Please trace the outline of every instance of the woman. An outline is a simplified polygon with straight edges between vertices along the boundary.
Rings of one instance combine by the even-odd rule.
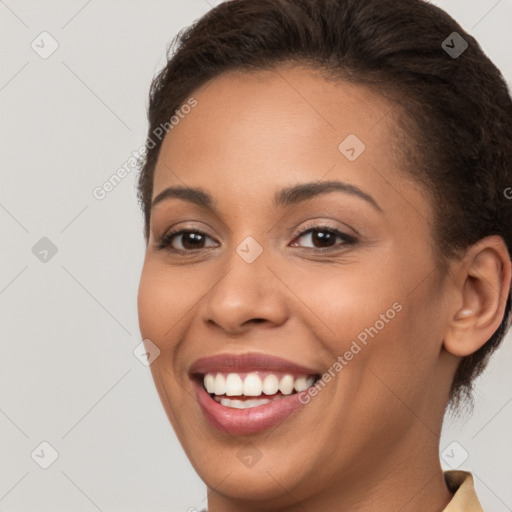
[[[232,0],[213,9],[180,35],[166,65],[152,84],[149,108],[149,133],[139,183],[147,246],[138,299],[141,334],[161,352],[150,368],[164,408],[189,459],[208,488],[208,512],[336,510],[423,512],[481,510],[469,472],[442,472],[437,452],[445,409],[470,399],[472,383],[510,326],[512,228],[510,221],[512,203],[506,192],[512,181],[512,102],[501,74],[483,53],[476,41],[439,8],[419,0]]]

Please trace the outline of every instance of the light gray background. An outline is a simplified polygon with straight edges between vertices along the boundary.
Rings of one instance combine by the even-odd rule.
[[[160,403],[149,372],[131,352],[140,343],[135,296],[144,253],[141,218],[135,199],[135,170],[101,201],[94,198],[91,191],[104,182],[143,144],[146,133],[146,99],[151,77],[163,65],[166,46],[179,29],[188,25],[217,2],[203,0],[129,1],[54,1],[0,0],[2,63],[0,70],[1,167],[0,216],[3,249],[0,270],[1,337],[0,374],[0,512],[184,511],[205,506],[205,489],[181,450]],[[446,423],[441,445],[444,468],[459,465],[475,473],[477,490],[486,510],[498,512],[512,511],[512,341],[510,336],[478,384],[474,416]],[[512,4],[510,0],[436,1],[475,36],[511,84]],[[60,47],[45,60],[30,47],[43,30],[49,32]],[[31,251],[41,237],[48,237],[59,251],[44,264]],[[59,458],[46,470],[35,463],[49,457],[50,449],[38,446],[45,440],[59,452]]]

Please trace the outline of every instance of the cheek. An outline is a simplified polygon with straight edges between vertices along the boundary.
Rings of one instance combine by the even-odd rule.
[[[359,265],[333,266],[327,265],[322,267],[316,266],[301,271],[293,286],[293,291],[300,300],[297,304],[304,304],[304,314],[300,314],[303,319],[308,319],[315,324],[314,330],[320,338],[332,340],[332,350],[336,352],[345,348],[348,341],[359,338],[363,342],[368,330],[376,335],[375,330],[382,334],[389,330],[390,325],[397,322],[401,310],[404,293],[399,281],[391,279],[387,282],[382,281],[382,270],[376,271],[367,266]]]
[[[147,338],[158,344],[160,337],[158,334],[163,328],[163,319],[167,316],[162,314],[164,313],[166,297],[165,287],[161,286],[163,279],[156,279],[149,265],[145,262],[139,284],[137,299],[139,325],[142,337]]]
[[[422,269],[380,260],[381,264],[314,267],[309,270],[300,272],[300,279],[296,279],[293,289],[304,305],[301,315],[302,320],[309,323],[308,327],[320,338],[333,362],[341,355],[348,361],[347,366],[359,372],[366,367],[380,369],[389,381],[399,387],[411,379],[425,380],[437,359],[439,350],[433,322],[438,316],[432,307],[437,292],[427,279],[420,287]]]
[[[144,264],[139,285],[137,300],[139,323],[142,336],[151,339],[162,350],[168,349],[170,341],[176,338],[175,334],[188,319],[187,315],[200,296],[198,287],[190,286],[191,277],[189,272],[172,271],[164,265],[153,261],[147,260]]]

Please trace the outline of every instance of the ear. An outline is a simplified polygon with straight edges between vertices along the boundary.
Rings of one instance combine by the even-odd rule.
[[[507,299],[510,293],[511,275],[511,259],[503,239],[499,236],[493,235],[480,240],[468,249],[465,255],[454,271],[455,281],[455,305],[444,340],[444,348],[453,355],[463,357],[474,353],[488,341],[502,322]]]

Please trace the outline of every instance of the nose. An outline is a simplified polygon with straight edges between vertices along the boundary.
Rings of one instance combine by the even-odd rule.
[[[258,324],[267,325],[268,327],[281,325],[286,321],[288,314],[285,293],[280,282],[275,275],[276,271],[268,268],[266,259],[263,254],[252,263],[247,263],[234,250],[232,255],[228,260],[222,276],[207,295],[203,304],[202,314],[204,322],[211,326],[215,326],[230,334],[238,334],[242,333]]]

